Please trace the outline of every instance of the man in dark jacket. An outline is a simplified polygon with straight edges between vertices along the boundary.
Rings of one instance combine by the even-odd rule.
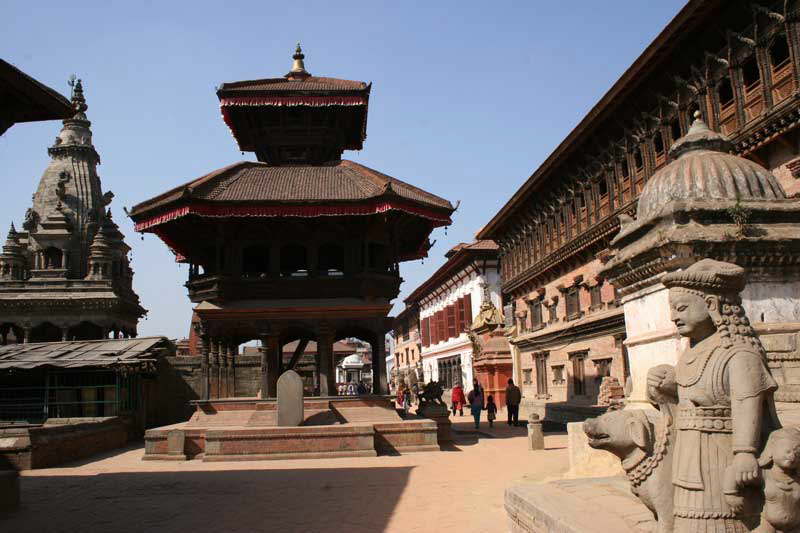
[[[506,389],[506,404],[508,416],[508,425],[519,426],[519,406],[521,402],[521,391],[514,383],[512,379],[508,379],[508,385]]]

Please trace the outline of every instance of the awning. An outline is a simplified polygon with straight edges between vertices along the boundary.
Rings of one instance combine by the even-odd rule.
[[[133,339],[107,339],[84,341],[71,341],[0,345],[0,370],[9,369],[31,369],[43,367],[60,368],[86,368],[90,367],[111,368],[118,366],[128,366],[154,362],[161,352],[170,349],[170,341],[164,337],[144,337]]]

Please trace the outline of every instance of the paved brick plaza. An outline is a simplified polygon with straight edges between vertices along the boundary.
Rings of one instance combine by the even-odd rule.
[[[0,521],[2,531],[182,531],[423,532],[427,531],[490,532],[507,530],[502,496],[506,487],[517,480],[555,477],[568,469],[565,434],[547,435],[545,451],[528,452],[524,429],[499,424],[490,432],[484,421],[482,431],[496,438],[459,433],[453,451],[429,452],[392,457],[211,463],[196,461],[177,463],[140,461],[144,450],[138,446],[65,467],[24,472],[22,479],[23,507],[11,518]],[[466,416],[455,421],[454,429],[465,432],[470,426]]]

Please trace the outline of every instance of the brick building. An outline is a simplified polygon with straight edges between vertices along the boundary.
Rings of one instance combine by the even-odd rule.
[[[403,380],[405,375],[415,371],[417,366],[421,361],[421,340],[419,326],[419,307],[413,303],[405,308],[402,312],[395,317],[392,334],[394,339],[394,370],[392,374],[395,387],[399,380]]]
[[[461,243],[449,250],[445,256],[447,260],[431,277],[414,290],[405,301],[408,309],[418,309],[420,342],[420,353],[425,381],[439,380],[446,390],[460,383],[469,391],[474,376],[473,365],[473,342],[469,334],[473,318],[477,317],[486,298],[498,309],[501,304],[499,268],[496,244],[488,239],[469,243]],[[495,388],[485,381],[483,385],[489,392]],[[510,375],[510,360],[508,370]]]
[[[619,231],[619,218],[635,215],[637,197],[654,172],[666,165],[669,145],[686,134],[695,114],[732,140],[735,153],[757,162],[775,174],[789,197],[800,191],[800,153],[798,81],[800,72],[800,42],[796,2],[774,2],[768,6],[750,6],[743,2],[690,1],[566,138],[478,234],[479,239],[493,239],[499,244],[507,319],[514,324],[509,336],[514,349],[515,373],[521,381],[526,405],[552,419],[578,420],[595,411],[601,378],[610,375],[624,382],[629,372],[623,312],[615,288],[598,274],[609,256],[609,242]]]

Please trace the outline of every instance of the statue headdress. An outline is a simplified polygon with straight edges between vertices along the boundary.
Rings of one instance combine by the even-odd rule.
[[[766,356],[764,348],[750,323],[742,306],[740,293],[744,289],[746,281],[745,272],[743,268],[735,264],[708,259],[704,259],[683,270],[665,274],[662,278],[662,283],[668,288],[674,288],[696,294],[701,297],[711,294],[719,297],[719,317],[713,320],[720,336],[721,347],[730,348],[735,344],[742,343],[751,347],[764,357]]]

